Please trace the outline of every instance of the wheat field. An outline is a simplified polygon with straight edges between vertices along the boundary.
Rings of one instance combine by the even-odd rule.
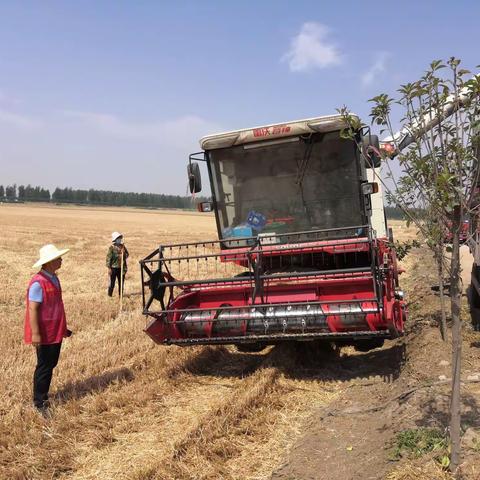
[[[2,323],[0,340],[0,479],[265,479],[286,460],[286,453],[301,433],[306,418],[317,408],[332,401],[339,393],[337,382],[304,375],[289,375],[296,362],[291,359],[284,365],[284,357],[273,349],[262,355],[243,354],[230,347],[166,347],[155,345],[143,332],[145,320],[141,313],[139,260],[162,243],[215,239],[216,234],[214,216],[190,212],[5,204],[0,206],[0,307]],[[73,337],[65,340],[50,391],[53,405],[51,419],[44,419],[31,407],[31,381],[35,363],[33,348],[22,343],[26,289],[39,248],[46,242],[71,249],[59,271],[69,327],[74,331]],[[107,275],[104,261],[111,234],[115,230],[123,232],[130,255],[123,312],[119,314],[119,301],[106,295]]]

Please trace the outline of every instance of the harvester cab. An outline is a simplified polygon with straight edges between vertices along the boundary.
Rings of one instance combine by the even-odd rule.
[[[207,241],[162,245],[141,261],[144,312],[150,319],[145,331],[156,343],[184,345],[211,344],[234,344],[245,350],[259,350],[267,345],[285,341],[309,341],[322,340],[367,349],[380,346],[385,338],[395,337],[403,333],[404,304],[398,281],[397,260],[389,238],[378,177],[379,173],[378,139],[367,131],[358,131],[356,141],[342,137],[341,132],[345,125],[340,114],[207,136],[201,139],[202,152],[189,156],[188,181],[192,194],[201,191],[202,182],[198,161],[206,162],[213,201],[199,204],[200,211],[214,211],[219,239]]]

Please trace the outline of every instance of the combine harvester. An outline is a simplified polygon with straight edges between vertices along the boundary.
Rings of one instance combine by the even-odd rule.
[[[199,203],[199,211],[214,211],[219,240],[162,245],[141,261],[144,314],[151,317],[145,331],[156,343],[181,345],[232,344],[242,351],[259,351],[268,345],[286,341],[304,342],[320,341],[353,346],[361,351],[380,347],[384,341],[401,335],[404,329],[405,307],[398,281],[399,270],[384,212],[382,193],[375,179],[379,174],[378,139],[365,130],[357,132],[357,140],[364,146],[361,154],[354,141],[341,138],[340,131],[345,126],[340,114],[207,136],[200,141],[203,152],[190,155],[188,173],[191,193],[201,192],[200,161],[207,163],[213,202]]]

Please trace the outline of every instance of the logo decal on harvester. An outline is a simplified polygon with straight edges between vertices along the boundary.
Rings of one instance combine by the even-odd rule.
[[[288,125],[276,125],[278,126],[269,127],[265,127],[254,129],[253,130],[253,136],[256,137],[265,137],[273,135],[277,135],[289,133],[291,131],[291,127]]]

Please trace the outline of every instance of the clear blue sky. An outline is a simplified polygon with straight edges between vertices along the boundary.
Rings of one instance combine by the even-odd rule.
[[[478,44],[480,4],[474,1],[342,1],[173,1],[63,1],[0,1],[0,184],[17,183],[94,188],[186,194],[185,167],[188,153],[199,150],[198,139],[202,134],[334,113],[343,103],[366,119],[368,113],[368,99],[380,92],[394,93],[400,84],[416,79],[433,59],[459,56],[470,69],[480,63]]]

